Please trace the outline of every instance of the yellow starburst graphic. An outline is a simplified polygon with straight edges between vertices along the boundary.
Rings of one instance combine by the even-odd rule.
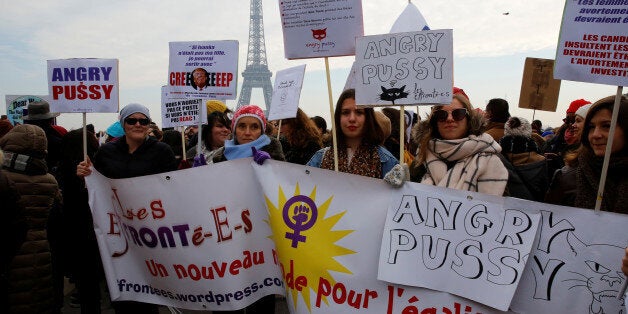
[[[279,185],[277,204],[273,204],[272,200],[265,196],[266,203],[269,210],[269,224],[273,230],[272,238],[276,246],[287,290],[290,294],[295,305],[300,293],[309,311],[311,311],[311,293],[316,292],[320,279],[326,280],[333,286],[336,282],[329,271],[352,274],[350,270],[336,260],[334,257],[356,253],[335,243],[349,234],[354,230],[332,230],[346,212],[344,211],[329,217],[326,217],[334,196],[331,196],[320,205],[316,200],[316,187],[314,187],[309,196],[301,195],[299,186],[297,183],[293,196],[288,199]],[[324,303],[328,304],[327,298],[323,298]]]

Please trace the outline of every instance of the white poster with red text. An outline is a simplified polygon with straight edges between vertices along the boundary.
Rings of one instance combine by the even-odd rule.
[[[49,91],[49,102],[51,112],[83,112],[88,113],[93,112],[110,113],[119,111],[118,59],[77,58],[73,59],[47,60],[47,71]]]
[[[214,41],[169,42],[170,55],[167,85],[173,97],[205,99],[235,99],[237,92],[238,64],[239,43],[235,40]]]
[[[555,60],[554,77],[558,79],[622,86],[628,86],[628,24],[628,1],[580,0],[576,1],[566,0],[563,17]]]
[[[286,59],[295,59],[353,55],[355,51],[355,39],[364,35],[362,7],[361,0],[343,0],[339,1],[319,0],[279,0],[279,6],[283,31],[285,55]]]

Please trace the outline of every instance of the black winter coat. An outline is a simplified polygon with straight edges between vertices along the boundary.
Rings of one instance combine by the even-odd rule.
[[[160,173],[177,170],[177,165],[173,150],[166,144],[158,141],[151,137],[147,137],[144,143],[131,154],[128,151],[125,135],[116,141],[107,143],[100,147],[94,158],[94,166],[100,173],[109,178],[120,179]]]

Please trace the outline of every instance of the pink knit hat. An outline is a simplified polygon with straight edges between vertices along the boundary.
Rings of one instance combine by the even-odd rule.
[[[231,129],[234,130],[240,118],[249,116],[257,118],[260,122],[262,126],[262,133],[264,133],[266,128],[266,119],[262,109],[255,105],[246,105],[237,109],[233,117],[232,122]]]

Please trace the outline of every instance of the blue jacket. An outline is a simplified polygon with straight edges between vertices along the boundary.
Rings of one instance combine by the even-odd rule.
[[[385,148],[382,146],[378,146],[377,151],[379,155],[381,163],[381,168],[382,178],[397,164],[399,163],[397,159]],[[318,150],[311,158],[306,165],[309,166],[320,168],[324,154],[331,147],[325,147],[325,148]]]

